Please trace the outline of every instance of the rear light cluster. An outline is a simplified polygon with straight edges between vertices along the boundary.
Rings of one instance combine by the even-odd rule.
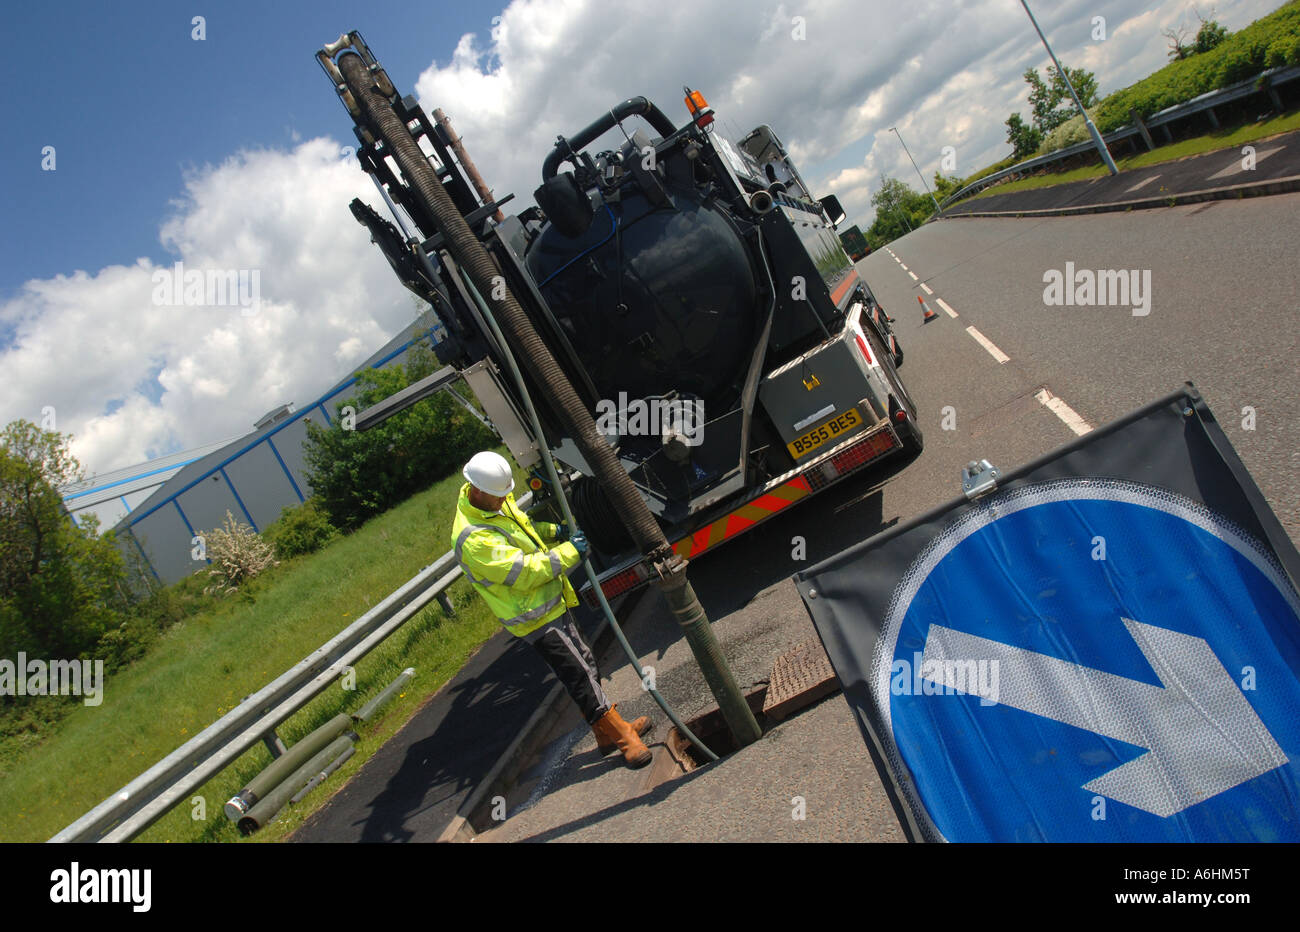
[[[856,334],[855,338],[859,348],[869,365],[873,364],[872,356],[865,341],[863,336],[860,334]]]
[[[608,601],[618,596],[637,588],[647,581],[650,573],[643,563],[639,563],[626,570],[620,572],[601,582],[601,587]],[[582,591],[582,595],[590,607],[599,608],[599,601],[590,585],[586,585]]]
[[[825,462],[807,471],[804,476],[813,492],[819,491],[837,479],[866,465],[873,460],[895,448],[897,443],[891,431],[882,430],[857,442],[831,457]]]

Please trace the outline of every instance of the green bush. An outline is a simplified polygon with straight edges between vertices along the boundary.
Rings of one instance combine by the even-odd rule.
[[[1300,63],[1300,0],[1292,1],[1222,40],[1206,51],[1172,62],[1141,81],[1108,95],[1098,106],[1094,121],[1102,133],[1108,133],[1130,123],[1130,108],[1147,117],[1161,110],[1187,101],[1200,95],[1247,79],[1268,67],[1278,64],[1278,56],[1282,56],[1282,63]]]
[[[363,432],[350,428],[341,411],[350,405],[357,413],[432,373],[436,364],[433,354],[420,343],[409,352],[406,363],[357,373],[357,393],[338,406],[339,415],[328,428],[309,422],[305,456],[312,490],[333,526],[346,532],[459,469],[477,451],[498,446],[498,438],[443,390]],[[469,394],[459,383],[449,389],[460,391],[463,397]]]
[[[1243,81],[1264,69],[1267,51],[1262,43],[1242,44],[1230,50],[1220,62],[1215,87],[1222,87]]]
[[[969,185],[989,175],[1010,167],[1020,160],[1015,158],[1014,155],[990,165],[968,176],[964,181],[964,185]]]
[[[273,549],[249,525],[237,521],[228,508],[224,526],[204,533],[210,565],[208,576],[213,580],[203,592],[225,595],[233,593],[244,584],[277,563]]]
[[[300,505],[284,507],[278,520],[265,530],[264,538],[272,544],[280,557],[285,559],[302,554],[313,553],[339,534],[331,523],[318,498],[309,498]]]
[[[1300,64],[1300,35],[1284,35],[1274,39],[1267,49],[1265,64],[1270,68],[1296,64]]]
[[[1037,154],[1045,154],[1090,140],[1090,136],[1082,115],[1077,113],[1075,116],[1061,124],[1049,133],[1042,142]],[[1089,116],[1096,120],[1096,108],[1089,110]]]

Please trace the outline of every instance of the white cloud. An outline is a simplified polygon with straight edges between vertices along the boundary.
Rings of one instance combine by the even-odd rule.
[[[310,401],[415,317],[415,308],[346,206],[355,195],[374,197],[374,188],[332,140],[312,139],[286,151],[239,152],[218,166],[193,171],[160,238],[187,270],[257,270],[262,301],[257,315],[245,316],[238,307],[155,306],[155,270],[172,271],[170,262],[157,267],[149,260],[30,282],[0,310],[0,321],[15,327],[15,340],[0,355],[11,382],[0,411],[4,423],[21,416],[39,422],[42,407],[55,407],[57,429],[74,434],[73,452],[91,471],[107,471],[171,450],[247,433],[255,419],[277,403]]]
[[[893,0],[825,0],[796,4],[731,0],[689,4],[597,3],[592,0],[517,0],[504,11],[495,41],[490,35],[463,37],[450,62],[431,65],[415,84],[424,106],[448,111],[494,190],[527,202],[540,179],[540,163],[558,133],[573,134],[616,101],[639,93],[650,97],[676,122],[684,118],[680,89],[683,83],[705,92],[724,132],[744,132],[763,121],[773,125],[818,191],[831,189],[833,180],[849,165],[861,166],[875,183],[883,172],[919,187],[915,171],[888,127],[897,126],[928,181],[939,165],[944,145],[957,148],[958,174],[968,174],[1007,155],[1004,121],[1014,109],[1028,113],[1024,69],[1045,67],[1049,60],[1020,5],[992,0],[919,0],[901,11]],[[1104,93],[1131,83],[1164,64],[1166,42],[1159,33],[1193,9],[1192,0],[1163,0],[1150,9],[1132,0],[1063,0],[1035,10],[1064,63],[1097,71]],[[1271,9],[1270,0],[1243,0],[1217,17],[1234,30]],[[871,183],[837,192],[852,217],[868,221]],[[1108,40],[1092,41],[1093,16],[1106,16]],[[803,18],[804,42],[793,38],[796,15]]]

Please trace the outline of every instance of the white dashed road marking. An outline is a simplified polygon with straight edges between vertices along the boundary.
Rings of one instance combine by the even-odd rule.
[[[954,319],[958,317],[958,313],[952,308],[941,298],[936,298],[936,303],[947,313]]]
[[[1003,364],[1009,361],[1009,357],[973,326],[969,326],[965,329],[974,339],[990,353],[999,364]]]
[[[1217,180],[1227,178],[1248,170],[1243,166],[1244,157],[1236,157],[1230,165],[1218,172],[1210,176],[1207,180]],[[1285,147],[1272,147],[1272,148],[1256,150],[1255,157],[1256,163],[1281,150]]]
[[[1160,173],[1149,177],[1126,189],[1124,193],[1131,193],[1140,189],[1161,177]]]
[[[1076,412],[1063,401],[1044,388],[1035,395],[1036,399],[1054,413],[1077,435],[1083,435],[1091,431],[1092,427]]]
[[[915,273],[909,270],[908,273],[910,277],[911,277],[914,281],[919,279],[918,278]]]
[[[927,284],[921,282],[920,287],[929,295],[933,295],[933,291],[929,288]]]

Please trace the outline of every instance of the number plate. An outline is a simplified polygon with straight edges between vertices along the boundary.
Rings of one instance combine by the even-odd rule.
[[[787,444],[788,450],[796,460],[818,448],[827,442],[841,437],[862,423],[861,417],[856,409],[852,408],[814,428]]]

